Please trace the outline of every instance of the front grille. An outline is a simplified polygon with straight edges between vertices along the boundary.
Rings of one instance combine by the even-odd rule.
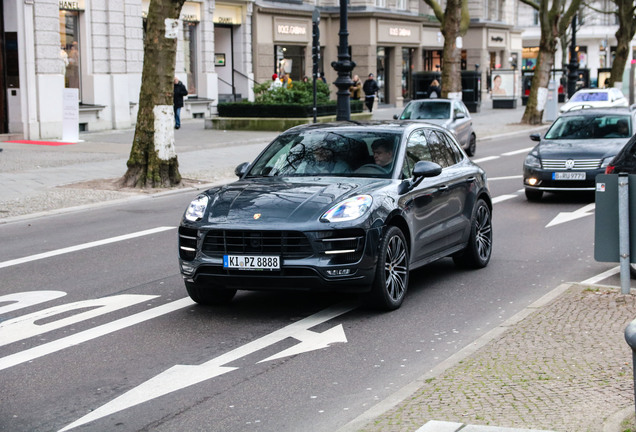
[[[307,238],[302,232],[286,231],[251,231],[229,230],[215,230],[207,233],[202,246],[202,252],[211,257],[220,257],[226,254],[244,254],[277,255],[284,259],[301,259],[312,255],[313,251]]]
[[[569,168],[566,168],[566,163],[568,159],[542,159],[542,165],[544,169],[557,170],[564,170],[568,169],[577,170],[589,170],[598,169],[601,164],[601,159],[581,159],[577,160],[573,159],[573,167]]]
[[[198,230],[184,227],[179,227],[178,233],[179,237],[179,254],[180,258],[186,261],[192,261],[195,257],[196,253],[197,239],[197,231]]]

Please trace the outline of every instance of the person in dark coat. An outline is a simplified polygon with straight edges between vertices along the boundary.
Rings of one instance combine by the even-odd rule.
[[[181,124],[180,117],[180,113],[181,109],[184,105],[184,98],[188,93],[188,92],[184,84],[176,76],[174,79],[174,89],[173,102],[174,106],[175,128],[179,129]]]
[[[369,112],[372,112],[376,94],[379,89],[379,85],[374,79],[374,74],[370,73],[367,79],[364,83],[362,88],[365,94],[365,104],[369,110]]]

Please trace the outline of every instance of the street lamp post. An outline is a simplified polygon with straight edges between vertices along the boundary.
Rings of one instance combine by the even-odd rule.
[[[351,112],[350,107],[350,97],[349,88],[353,83],[351,79],[351,72],[356,65],[351,59],[348,50],[347,8],[347,0],[340,0],[340,28],[339,35],[338,58],[338,62],[332,62],[331,65],[338,73],[338,77],[334,83],[338,89],[337,96],[337,107],[336,120],[341,121],[349,121]]]
[[[570,47],[570,62],[568,65],[568,80],[567,84],[568,100],[576,91],[576,82],[578,78],[577,72],[579,67],[578,58],[576,51],[576,34],[577,14],[575,14],[572,19],[572,39]]]

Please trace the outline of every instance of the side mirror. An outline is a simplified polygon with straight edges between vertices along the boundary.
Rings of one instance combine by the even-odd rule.
[[[241,177],[246,173],[250,165],[250,163],[249,162],[246,162],[242,163],[236,167],[234,172],[236,176]]]
[[[534,133],[529,135],[530,139],[534,141],[541,141],[541,135],[537,133]]]
[[[393,119],[397,120],[399,117],[397,114],[394,114],[393,117]]]
[[[464,113],[460,112],[455,114],[455,119],[461,119],[466,117]]]
[[[413,171],[413,176],[415,179],[419,178],[434,177],[440,175],[442,171],[442,167],[438,164],[433,162],[427,161],[418,161],[415,165]]]

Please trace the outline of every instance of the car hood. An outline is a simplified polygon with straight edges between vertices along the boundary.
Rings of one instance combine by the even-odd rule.
[[[575,140],[544,140],[535,148],[541,158],[554,159],[566,159],[570,158],[585,159],[601,159],[605,157],[616,155],[621,148],[627,143],[628,138],[616,138],[612,139],[597,139]]]
[[[233,223],[242,224],[257,220],[263,223],[295,223],[316,222],[331,206],[353,195],[370,193],[390,184],[393,180],[381,179],[320,177],[288,178],[272,178],[245,179],[222,187],[209,190],[205,193],[210,197],[208,223]]]
[[[433,124],[441,126],[448,129],[450,128],[452,121],[449,119],[422,119],[422,121]]]

